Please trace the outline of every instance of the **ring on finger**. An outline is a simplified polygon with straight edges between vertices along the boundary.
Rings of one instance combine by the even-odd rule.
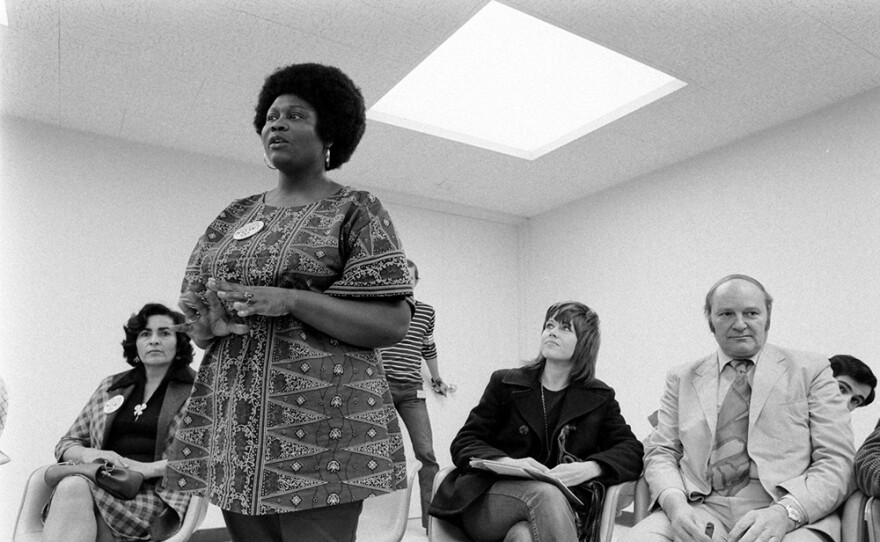
[[[245,303],[249,304],[253,302],[254,294],[250,292],[246,292],[244,293]]]

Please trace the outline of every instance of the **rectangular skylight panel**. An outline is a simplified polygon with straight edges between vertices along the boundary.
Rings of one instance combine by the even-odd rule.
[[[683,86],[683,82],[601,46],[496,2],[490,2],[373,106],[368,112],[368,118],[528,159],[534,159]]]

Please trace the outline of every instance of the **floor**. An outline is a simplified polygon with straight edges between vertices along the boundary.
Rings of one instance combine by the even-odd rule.
[[[403,542],[425,542],[429,540],[423,528],[422,529],[420,518],[412,518],[408,520],[407,529],[403,538]],[[629,527],[625,525],[616,524],[612,534],[612,542],[616,542],[625,533],[629,530]],[[363,542],[359,540],[358,542]],[[370,541],[362,541],[366,542]]]
[[[420,518],[409,518],[407,525],[407,529],[402,540],[405,542],[427,542],[428,538],[424,528],[422,527]],[[227,542],[229,539],[223,527],[219,529],[210,529],[197,531],[189,542]],[[612,535],[612,542],[616,542],[629,528],[629,526],[617,524]],[[359,539],[358,542],[371,542],[368,540],[363,540]]]

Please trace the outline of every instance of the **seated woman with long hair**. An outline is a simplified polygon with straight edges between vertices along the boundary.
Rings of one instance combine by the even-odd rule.
[[[591,520],[601,513],[602,487],[636,479],[641,472],[643,448],[622,416],[612,389],[594,376],[600,341],[599,318],[588,306],[575,302],[553,304],[547,311],[542,331],[540,355],[526,367],[495,371],[479,403],[472,411],[451,445],[452,458],[456,467],[442,482],[432,502],[431,514],[457,524],[475,541],[539,541],[588,540]],[[471,459],[489,459],[509,465],[535,469],[557,478],[584,502],[583,506],[573,505],[556,485],[542,481],[504,476],[471,467]]]
[[[87,542],[150,540],[151,529],[164,538],[176,532],[189,502],[189,496],[164,487],[160,484],[167,462],[163,456],[184,413],[184,407],[190,394],[195,374],[189,366],[193,359],[193,349],[187,334],[175,331],[175,326],[185,323],[184,315],[160,304],[149,303],[130,318],[124,327],[125,337],[122,343],[125,360],[133,369],[104,378],[71,427],[55,447],[57,460],[84,463],[102,460],[143,473],[145,478],[137,495],[131,500],[118,499],[83,476],[67,476],[59,482],[45,511],[44,541]]]

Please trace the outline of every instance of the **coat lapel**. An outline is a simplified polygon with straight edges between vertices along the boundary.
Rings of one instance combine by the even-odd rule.
[[[108,395],[105,404],[117,396],[121,395],[123,399],[119,407],[111,412],[102,411],[96,418],[98,425],[96,429],[100,439],[96,444],[95,448],[103,448],[104,444],[108,439],[115,418],[121,409],[121,405],[127,400],[134,390],[134,383],[126,385],[120,386],[113,384],[108,391]],[[105,405],[99,405],[102,410]]]
[[[583,388],[572,385],[566,394],[563,404],[558,424],[553,430],[552,434],[556,434],[559,429],[574,419],[584,415],[597,408],[605,402],[606,398],[598,393],[588,391],[588,388]]]
[[[750,404],[749,426],[750,430],[755,424],[770,394],[778,381],[787,370],[788,365],[782,352],[766,344],[755,367]]]
[[[542,449],[546,446],[545,429],[542,406],[540,398],[540,389],[524,388],[512,392],[512,397],[514,402],[514,406],[521,416],[526,422],[531,430],[538,438],[542,445]]]
[[[717,420],[718,370],[717,353],[709,356],[694,369],[693,383],[703,415],[709,427],[709,432],[714,442]]]

